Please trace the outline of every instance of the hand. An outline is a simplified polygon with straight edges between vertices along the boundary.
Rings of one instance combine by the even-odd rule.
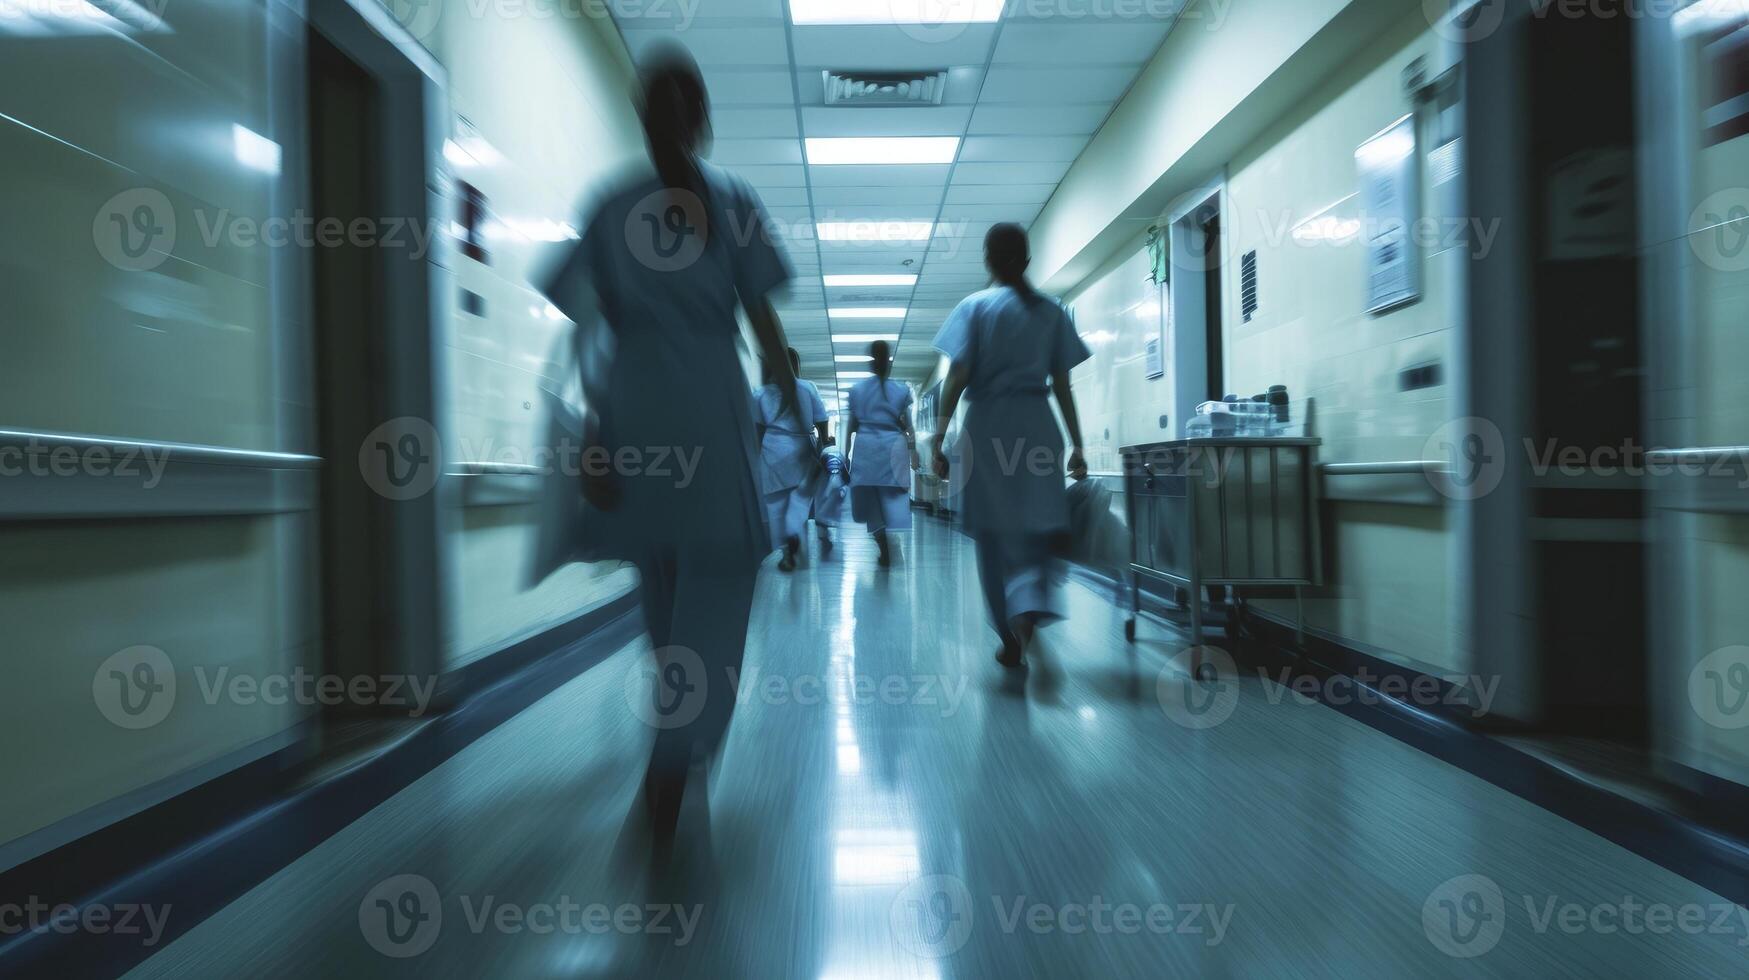
[[[621,501],[622,489],[608,462],[608,453],[594,453],[595,448],[601,446],[599,417],[591,412],[585,420],[584,452],[582,457],[581,490],[584,499],[590,506],[605,512],[615,510]]]
[[[914,445],[910,450],[910,466],[913,471],[921,471],[922,468],[920,456]]]
[[[1085,479],[1088,471],[1082,448],[1077,446],[1073,448],[1068,459],[1068,468],[1070,476],[1077,481]]]
[[[950,463],[941,449],[938,446],[932,450],[932,469],[938,478],[944,480],[948,479],[950,471]]]

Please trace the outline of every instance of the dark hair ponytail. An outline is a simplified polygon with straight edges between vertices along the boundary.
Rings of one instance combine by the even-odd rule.
[[[998,223],[990,229],[985,238],[985,258],[990,271],[997,282],[1010,288],[1029,306],[1035,305],[1043,299],[1027,278],[1025,273],[1030,263],[1029,242],[1025,231],[1016,223]]]
[[[698,65],[682,47],[675,45],[664,47],[645,60],[642,72],[643,91],[639,110],[651,158],[660,179],[666,187],[691,191],[703,197],[706,190],[696,155],[701,135],[708,125],[709,107],[708,95]]]

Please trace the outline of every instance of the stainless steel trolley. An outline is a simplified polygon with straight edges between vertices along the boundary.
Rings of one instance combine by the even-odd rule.
[[[1131,543],[1131,614],[1125,625],[1126,638],[1134,641],[1143,576],[1187,589],[1192,646],[1203,643],[1202,589],[1206,586],[1293,588],[1300,627],[1305,625],[1301,589],[1321,580],[1316,458],[1319,439],[1295,437],[1200,437],[1122,448]],[[1201,677],[1205,670],[1200,655],[1193,654],[1192,672]]]

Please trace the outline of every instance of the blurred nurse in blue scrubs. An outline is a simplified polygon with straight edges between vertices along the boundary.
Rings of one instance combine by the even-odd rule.
[[[910,419],[912,396],[909,386],[890,380],[891,352],[886,341],[875,341],[868,349],[873,376],[856,384],[848,394],[848,421],[845,427],[850,466],[849,482],[853,519],[868,526],[879,550],[879,564],[884,567],[891,563],[889,532],[911,528],[909,497],[912,471],[919,466]]]
[[[607,328],[612,354],[602,389],[591,393],[586,438],[596,459],[612,460],[611,467],[584,467],[584,550],[597,557],[624,558],[638,567],[643,610],[656,662],[654,696],[632,706],[657,731],[643,796],[660,841],[672,838],[691,763],[709,761],[723,740],[736,699],[731,679],[740,672],[758,568],[771,549],[759,483],[757,431],[740,352],[737,308],[743,309],[767,364],[779,416],[796,412],[796,387],[782,328],[768,298],[792,273],[769,234],[740,234],[738,230],[770,227],[761,203],[749,184],[698,158],[710,132],[707,92],[695,61],[676,47],[645,60],[640,110],[652,164],[610,186],[586,218],[585,233],[545,290],[552,302],[585,329]],[[695,458],[690,471],[673,460]]]
[[[985,240],[986,263],[995,285],[960,302],[933,342],[950,361],[935,437],[931,465],[943,480],[957,470],[964,529],[975,541],[981,581],[993,623],[1002,643],[997,659],[1004,667],[1020,667],[1037,627],[1061,617],[1062,545],[1070,524],[1064,469],[1079,480],[1086,474],[1079,420],[1070,385],[1070,370],[1091,355],[1060,303],[1035,291],[1025,275],[1031,259],[1025,230],[1012,223],[992,227]],[[969,405],[952,464],[943,450],[946,429],[963,394]],[[1053,393],[1063,416],[1061,428],[1048,400]],[[1067,429],[1072,447],[1065,461],[1063,431]]]
[[[761,479],[773,543],[784,552],[777,567],[786,573],[795,570],[803,532],[817,495],[822,474],[821,451],[827,441],[828,419],[821,397],[814,383],[798,377],[792,411],[784,412],[784,393],[773,381],[769,363],[764,369],[766,383],[757,394],[761,451]],[[792,347],[787,353],[792,375],[799,376],[801,358]]]

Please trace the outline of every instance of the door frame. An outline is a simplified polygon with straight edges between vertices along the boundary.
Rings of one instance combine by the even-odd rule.
[[[1224,170],[1180,197],[1164,214],[1168,228],[1170,336],[1174,391],[1173,418],[1167,427],[1181,432],[1186,421],[1195,416],[1195,406],[1209,397],[1202,394],[1208,384],[1208,316],[1206,239],[1203,227],[1205,216],[1212,212],[1221,222],[1223,250],[1231,240],[1232,225],[1228,213],[1227,176]],[[1217,257],[1223,289],[1227,279],[1225,255]],[[1223,322],[1211,325],[1225,337]],[[1222,296],[1223,319],[1227,306]]]
[[[453,305],[448,273],[449,235],[430,234],[430,254],[419,256],[407,249],[383,249],[381,295],[383,313],[380,341],[394,356],[384,358],[378,393],[385,425],[418,419],[409,429],[434,434],[435,444],[423,447],[436,479],[430,491],[409,499],[390,501],[384,512],[391,552],[385,587],[385,644],[376,666],[384,673],[433,678],[443,671],[450,626],[453,566],[449,557],[456,486],[444,463],[443,447],[454,445],[445,362]],[[442,150],[449,133],[446,73],[428,49],[382,5],[371,0],[309,0],[307,23],[368,73],[379,87],[382,110],[374,144],[359,151],[374,154],[382,180],[375,196],[384,214],[428,228],[443,227],[449,211]],[[323,397],[316,378],[308,377],[302,387],[310,399]],[[329,467],[361,467],[360,457],[327,460]],[[313,337],[306,332],[305,365],[313,364]],[[306,431],[314,431],[313,411],[305,421]],[[302,198],[311,200],[307,173]]]

